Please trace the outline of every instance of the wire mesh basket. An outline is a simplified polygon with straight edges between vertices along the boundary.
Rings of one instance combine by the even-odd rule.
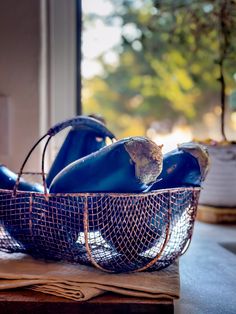
[[[50,138],[68,125],[73,125],[70,119],[69,123],[60,124],[49,130],[47,134],[36,143],[29,153],[21,168],[14,190],[0,190],[0,249],[9,252],[23,252],[39,258],[91,265],[108,272],[122,272],[152,270],[158,270],[168,266],[178,258],[187,248],[191,240],[200,192],[200,188],[179,188],[135,194],[101,193],[48,194],[45,181],[44,164],[44,155]],[[42,175],[45,193],[25,192],[18,191],[18,185],[24,166],[35,147],[45,136],[49,136],[44,148],[42,160]]]

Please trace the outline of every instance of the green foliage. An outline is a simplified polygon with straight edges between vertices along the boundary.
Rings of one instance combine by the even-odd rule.
[[[115,18],[121,18],[123,30],[121,48],[115,46],[114,50],[119,56],[119,64],[112,66],[105,63],[103,56],[99,57],[104,69],[104,74],[99,77],[95,77],[84,82],[84,107],[87,113],[98,111],[104,115],[121,135],[130,135],[136,133],[139,127],[139,134],[145,132],[145,128],[149,126],[151,122],[157,120],[168,119],[174,122],[183,116],[190,123],[201,119],[204,112],[210,111],[213,106],[219,105],[221,101],[211,103],[210,98],[215,99],[214,95],[219,92],[219,61],[223,52],[222,35],[220,17],[222,5],[227,2],[228,7],[224,17],[224,21],[228,34],[227,40],[229,44],[226,51],[227,57],[224,63],[224,70],[228,92],[232,89],[234,84],[233,75],[236,71],[236,2],[229,0],[198,0],[158,0],[115,0],[110,0],[114,5],[115,10],[112,16],[103,18],[107,24],[112,24]],[[93,19],[101,18],[93,15]]]

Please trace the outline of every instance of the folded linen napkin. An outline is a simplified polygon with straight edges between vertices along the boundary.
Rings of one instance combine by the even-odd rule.
[[[95,268],[87,266],[37,260],[27,255],[19,253],[10,254],[4,253],[0,253],[0,290],[22,287],[78,301],[85,301],[109,291],[124,295],[138,297],[175,299],[179,298],[179,276],[178,265],[176,262],[162,271],[119,274],[114,274],[103,272]]]

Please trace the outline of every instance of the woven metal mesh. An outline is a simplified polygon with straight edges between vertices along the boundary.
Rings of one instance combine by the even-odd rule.
[[[12,191],[0,190],[0,250],[11,252],[26,252],[35,257],[53,260],[61,260],[95,266],[106,271],[117,272],[138,271],[147,269],[156,270],[163,268],[171,264],[182,252],[191,238],[200,190],[196,188],[177,188],[179,189],[161,190],[150,193],[136,194],[73,194],[50,195],[46,198],[43,194],[19,192],[14,197]]]

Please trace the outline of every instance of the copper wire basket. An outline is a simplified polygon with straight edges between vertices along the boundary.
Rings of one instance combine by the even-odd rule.
[[[28,154],[20,170],[14,190],[0,190],[0,249],[9,252],[21,252],[29,254],[33,257],[88,265],[92,265],[104,271],[111,272],[124,272],[150,270],[157,270],[167,267],[185,252],[191,240],[200,192],[200,188],[177,188],[136,194],[100,193],[48,194],[45,180],[44,163],[45,152],[51,137],[67,126],[73,125],[74,118],[65,123],[59,124],[49,130],[33,147]],[[22,175],[24,166],[35,147],[48,135],[42,156],[42,170],[41,174],[44,186],[44,193],[26,192],[18,191],[19,180]]]

